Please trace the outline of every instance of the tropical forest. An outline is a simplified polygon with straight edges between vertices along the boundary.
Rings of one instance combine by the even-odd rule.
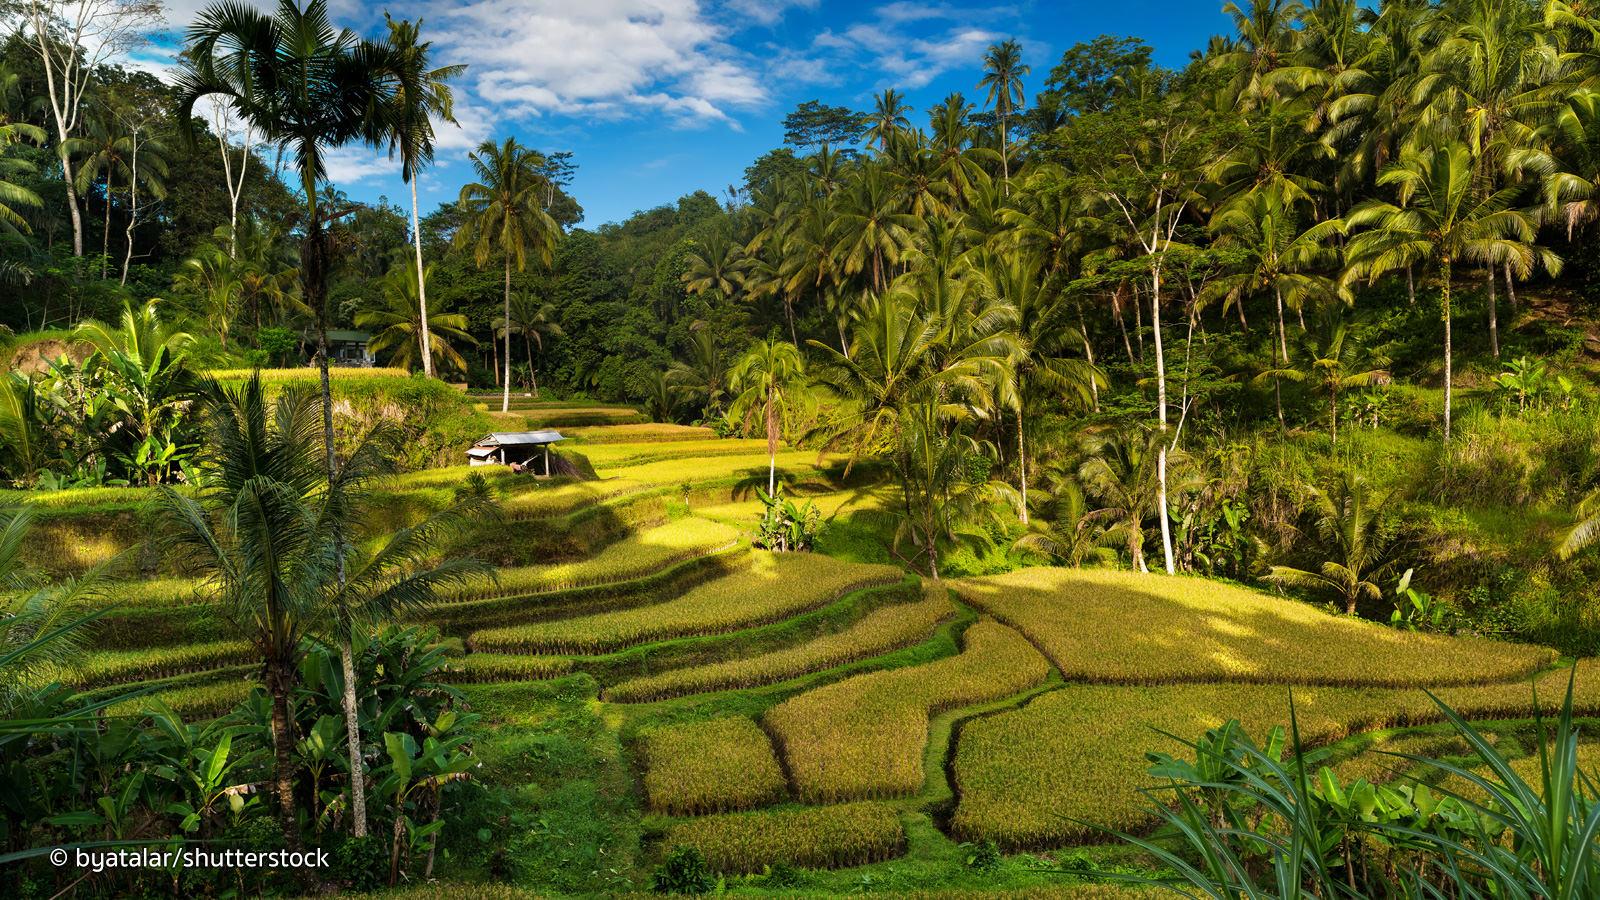
[[[935,4],[439,2],[0,0],[0,897],[17,898],[340,896],[500,898],[641,895],[1567,900],[1600,897],[1600,91],[1600,5],[1588,0],[1251,0],[1151,3],[1120,33],[1083,31],[1102,12]],[[600,85],[624,67],[676,88]],[[692,24],[694,57],[652,56]],[[683,140],[727,172],[719,180],[673,149]],[[493,27],[538,37],[539,45],[472,40]],[[843,53],[874,49],[846,88]],[[1171,43],[1184,14],[1214,31]],[[803,40],[794,17],[834,23]]]

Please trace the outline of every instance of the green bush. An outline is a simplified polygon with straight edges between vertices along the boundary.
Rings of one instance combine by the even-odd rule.
[[[681,846],[674,849],[653,874],[653,888],[657,893],[672,894],[707,894],[715,888],[716,882],[698,850],[691,846]]]

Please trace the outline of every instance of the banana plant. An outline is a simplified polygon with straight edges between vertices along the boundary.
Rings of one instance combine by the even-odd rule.
[[[324,774],[337,767],[345,759],[344,724],[338,716],[326,714],[319,717],[315,724],[297,744],[297,752],[306,770],[311,777],[312,789],[312,818],[319,833],[323,830],[331,814],[344,806],[339,802],[343,794],[340,790],[323,790]]]
[[[390,798],[394,817],[391,853],[390,884],[398,884],[403,849],[410,856],[427,846],[429,875],[438,835],[445,823],[440,819],[440,793],[446,784],[469,779],[469,769],[477,764],[467,744],[466,726],[477,716],[459,714],[453,710],[445,710],[430,724],[420,748],[411,734],[388,732],[382,736],[390,764],[379,772],[377,794]],[[412,816],[413,811],[420,817],[424,798],[431,800],[431,818],[424,824]]]

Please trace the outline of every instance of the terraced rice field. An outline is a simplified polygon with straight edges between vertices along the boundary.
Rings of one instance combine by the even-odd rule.
[[[498,467],[433,469],[394,477],[383,486],[386,520],[400,523],[444,505],[470,473],[485,476],[502,501],[505,518],[486,525],[469,545],[503,567],[457,588],[417,620],[440,627],[458,649],[446,677],[499,712],[488,719],[507,732],[501,763],[559,767],[577,760],[557,722],[521,718],[517,697],[543,690],[580,698],[605,736],[598,758],[621,773],[613,782],[637,816],[638,853],[651,862],[678,846],[694,846],[719,873],[757,873],[779,865],[826,868],[865,866],[865,885],[895,857],[962,859],[958,841],[994,841],[1005,849],[1050,849],[1103,842],[1103,828],[1138,830],[1151,823],[1138,788],[1148,782],[1146,750],[1173,749],[1160,730],[1189,738],[1236,718],[1256,737],[1288,719],[1290,691],[1307,741],[1330,748],[1341,776],[1374,780],[1396,777],[1405,767],[1377,751],[1451,753],[1450,739],[1430,730],[1440,715],[1423,687],[1478,719],[1525,719],[1536,687],[1545,709],[1558,704],[1567,675],[1548,650],[1489,641],[1410,634],[1354,621],[1246,588],[1192,579],[1095,570],[1034,569],[998,576],[919,584],[897,567],[856,563],[819,554],[770,554],[748,546],[767,466],[764,441],[716,439],[707,429],[642,423],[636,410],[516,399],[507,427],[561,425],[597,478],[547,481],[515,476]],[[77,571],[125,552],[129,561],[95,651],[63,678],[91,690],[140,683],[185,717],[218,716],[245,697],[255,668],[252,651],[206,613],[207,589],[164,562],[136,557],[144,490],[99,489],[28,496],[47,523],[39,550],[60,571]],[[895,498],[869,479],[840,485],[838,464],[806,450],[784,449],[777,461],[784,479],[835,522],[880,520]],[[1576,699],[1584,714],[1600,716],[1600,667],[1579,664]]]

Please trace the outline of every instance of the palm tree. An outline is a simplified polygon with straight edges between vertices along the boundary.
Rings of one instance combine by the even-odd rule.
[[[1130,426],[1124,431],[1090,435],[1085,446],[1086,457],[1078,471],[1078,480],[1101,505],[1085,515],[1083,521],[1090,524],[1107,522],[1107,537],[1119,534],[1124,540],[1131,566],[1141,572],[1148,572],[1144,549],[1146,520],[1163,514],[1161,499],[1163,488],[1160,467],[1164,457],[1168,467],[1168,486],[1173,485],[1184,469],[1181,450],[1166,454],[1166,436],[1159,430]]]
[[[904,96],[894,89],[886,89],[875,97],[875,109],[870,115],[871,126],[866,134],[869,142],[876,141],[879,145],[879,152],[887,155],[891,139],[909,126],[908,114],[913,109],[904,102]]]
[[[1380,174],[1378,185],[1395,187],[1399,203],[1375,200],[1363,204],[1348,215],[1347,226],[1361,231],[1348,243],[1345,280],[1376,279],[1382,274],[1416,264],[1432,265],[1439,274],[1440,312],[1444,330],[1444,441],[1450,440],[1452,395],[1451,278],[1456,262],[1508,267],[1524,277],[1540,261],[1549,272],[1559,271],[1562,261],[1551,252],[1535,246],[1536,226],[1530,215],[1512,207],[1520,190],[1508,187],[1485,195],[1474,186],[1474,164],[1468,147],[1456,142],[1434,149],[1406,150],[1398,162]]]
[[[438,552],[443,531],[455,522],[454,513],[401,529],[364,557],[347,540],[346,524],[367,512],[367,487],[385,470],[390,448],[377,436],[359,443],[330,483],[319,459],[318,397],[291,387],[269,403],[258,374],[236,388],[211,387],[201,489],[193,495],[162,486],[158,492],[158,507],[171,551],[204,574],[220,607],[248,636],[262,660],[265,685],[271,700],[272,741],[280,827],[290,848],[300,845],[294,805],[295,759],[294,719],[289,708],[306,637],[331,621],[344,632],[431,603],[439,589],[469,580],[483,569],[463,559],[428,567],[427,561]],[[360,752],[352,757],[352,807],[365,805],[353,791],[363,790]]]
[[[319,185],[326,179],[325,151],[356,141],[376,145],[395,132],[394,74],[403,68],[390,49],[333,25],[325,0],[310,0],[302,7],[294,0],[281,0],[271,15],[236,2],[215,2],[199,12],[185,39],[188,46],[177,81],[177,118],[192,141],[193,106],[203,98],[213,97],[282,152],[291,154],[300,177],[301,200],[307,205],[300,265],[304,302],[316,315],[325,469],[331,485],[337,478],[327,340],[329,247],[325,225],[333,210],[321,209]],[[365,793],[355,701],[352,649],[347,641],[340,645],[345,686],[343,699],[352,779],[352,821],[357,837],[366,833]],[[349,633],[349,611],[340,609],[341,633]],[[344,565],[342,541],[333,543],[342,576]]]
[[[700,402],[702,418],[709,420],[720,407],[727,394],[728,366],[711,328],[706,321],[698,320],[691,323],[687,359],[675,361],[666,377],[687,395]]]
[[[361,311],[355,319],[356,326],[374,332],[369,347],[374,354],[387,354],[393,365],[411,370],[430,352],[438,362],[427,361],[424,372],[436,372],[442,369],[464,372],[467,367],[465,359],[452,343],[476,344],[468,329],[467,316],[457,313],[433,316],[433,339],[427,342],[423,341],[425,308],[418,301],[418,294],[431,278],[433,266],[429,263],[420,279],[416,276],[414,263],[409,262],[391,269],[380,282],[385,303],[383,307]]]
[[[990,46],[984,58],[985,74],[977,86],[987,89],[989,102],[999,115],[1003,180],[1009,185],[1009,151],[1007,143],[1008,118],[1013,110],[1026,105],[1022,77],[1031,72],[1031,67],[1023,63],[1021,46],[1014,38]]]
[[[1348,325],[1342,321],[1331,321],[1324,335],[1308,333],[1301,337],[1298,365],[1292,360],[1286,365],[1265,371],[1256,376],[1257,380],[1269,378],[1300,382],[1313,382],[1328,393],[1330,404],[1331,440],[1336,445],[1338,436],[1338,404],[1340,390],[1367,386],[1387,379],[1389,373],[1381,367],[1387,364],[1387,360],[1368,353],[1358,340],[1349,339]]]
[[[1381,600],[1383,591],[1378,581],[1397,567],[1399,560],[1393,553],[1397,548],[1388,524],[1388,506],[1400,495],[1394,491],[1375,498],[1369,485],[1361,475],[1347,470],[1327,485],[1309,488],[1310,509],[1317,534],[1325,543],[1325,549],[1336,558],[1323,563],[1317,572],[1273,565],[1266,577],[1268,581],[1283,586],[1329,592],[1344,602],[1346,615],[1355,615],[1360,600]]]
[[[388,42],[398,58],[395,73],[397,85],[392,101],[397,105],[391,124],[393,130],[389,138],[391,154],[398,152],[402,165],[402,176],[409,186],[412,204],[412,231],[416,263],[410,271],[418,277],[416,297],[419,306],[421,357],[425,374],[431,377],[435,374],[427,302],[425,276],[427,269],[423,262],[416,183],[418,172],[433,159],[434,116],[453,125],[453,92],[448,82],[465,71],[465,65],[433,67],[430,57],[432,43],[420,41],[421,21],[395,20],[385,11],[389,31]]]
[[[246,268],[219,246],[204,244],[196,249],[194,255],[184,260],[173,279],[175,286],[194,292],[200,298],[206,321],[214,330],[223,349],[228,347],[228,339],[244,288],[240,270]]]
[[[882,293],[888,285],[888,266],[899,262],[901,255],[912,244],[912,235],[921,224],[915,217],[900,211],[899,196],[887,172],[881,166],[868,163],[857,173],[845,195],[845,202],[836,213],[829,230],[835,236],[834,255],[841,270],[848,275],[855,275],[869,269],[871,290]]]
[[[109,265],[109,231],[115,182],[119,178],[128,179],[129,137],[118,128],[116,117],[112,115],[92,115],[86,118],[85,126],[86,136],[68,138],[67,153],[81,158],[76,176],[78,194],[87,195],[95,181],[104,180],[104,209],[100,279],[106,279]]]
[[[694,296],[713,290],[724,299],[733,299],[744,284],[748,264],[742,248],[725,229],[717,229],[695,243],[688,253],[684,272],[681,277],[686,293]]]
[[[733,416],[744,419],[747,427],[758,417],[763,421],[769,455],[769,495],[775,490],[776,453],[782,434],[782,423],[799,391],[803,389],[804,364],[798,349],[794,344],[769,337],[757,342],[738,359],[730,373],[730,383],[736,395],[730,411]]]
[[[1067,347],[1083,339],[1077,330],[1063,321],[1066,309],[1061,295],[1046,284],[1037,265],[1023,253],[991,255],[983,272],[987,290],[1006,303],[1015,315],[1016,346],[1005,383],[1007,402],[1016,416],[1016,437],[1020,517],[1023,525],[1028,525],[1028,475],[1024,415],[1039,390],[1048,391],[1048,396],[1088,406],[1094,388],[1105,384],[1104,375],[1091,363],[1058,355]]]
[[[40,208],[43,201],[36,193],[10,180],[20,175],[31,175],[35,169],[31,164],[8,153],[0,153],[0,232],[11,234],[30,234],[31,229],[26,219],[17,211],[17,207]],[[46,139],[43,130],[27,122],[0,122],[0,151],[4,151],[22,140],[27,140],[33,143],[41,143]]]
[[[545,337],[564,337],[565,333],[557,321],[554,305],[541,300],[532,292],[524,291],[513,294],[509,319],[497,318],[492,324],[497,335],[508,328],[512,332],[522,335],[525,345],[532,393],[537,397],[538,393],[535,358],[535,346],[542,354]]]
[[[478,266],[485,266],[496,253],[504,260],[504,320],[511,320],[511,267],[524,271],[530,249],[548,266],[552,260],[559,227],[541,205],[544,157],[520,145],[514,138],[507,138],[500,146],[486,140],[468,157],[479,180],[462,187],[459,201],[467,217],[455,236],[459,246],[471,246]],[[502,412],[509,412],[511,351],[510,346],[511,330],[505,329]]]

